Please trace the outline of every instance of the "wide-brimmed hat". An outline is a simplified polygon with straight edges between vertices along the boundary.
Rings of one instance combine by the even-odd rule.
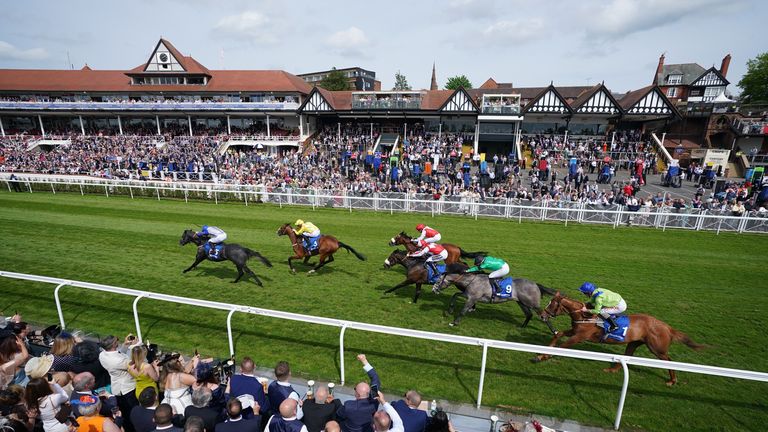
[[[44,354],[39,357],[33,357],[29,359],[24,368],[26,375],[30,378],[42,378],[48,373],[51,368],[54,359],[53,355],[48,354]]]

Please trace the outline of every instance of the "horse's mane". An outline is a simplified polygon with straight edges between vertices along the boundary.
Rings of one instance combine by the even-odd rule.
[[[401,231],[400,234],[402,236],[407,238],[411,238],[405,231]]]

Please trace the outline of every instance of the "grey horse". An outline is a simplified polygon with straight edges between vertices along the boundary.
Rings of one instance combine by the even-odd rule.
[[[556,291],[530,280],[522,278],[515,278],[511,298],[492,298],[492,289],[487,275],[483,273],[465,273],[464,269],[452,264],[448,266],[445,273],[433,286],[432,290],[436,295],[453,283],[460,290],[452,296],[447,314],[453,314],[456,301],[459,296],[463,295],[467,300],[463,308],[449,325],[456,326],[467,312],[473,309],[477,302],[490,303],[501,303],[511,300],[516,301],[522,310],[526,318],[520,327],[526,327],[533,316],[532,309],[541,312],[541,295],[554,295]],[[544,320],[546,324],[552,333],[556,334],[556,331],[548,320]]]

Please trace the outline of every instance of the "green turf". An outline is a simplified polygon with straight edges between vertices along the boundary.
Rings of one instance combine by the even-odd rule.
[[[404,279],[402,269],[382,270],[382,262],[391,251],[386,242],[392,235],[425,220],[440,229],[445,240],[471,250],[487,250],[508,260],[514,274],[576,294],[575,288],[587,279],[623,294],[631,311],[653,314],[712,348],[697,353],[677,344],[670,350],[673,360],[762,371],[768,370],[765,330],[768,326],[765,290],[766,236],[631,228],[508,221],[365,212],[260,205],[220,204],[92,195],[0,192],[0,224],[5,241],[0,256],[2,270],[52,276],[356,321],[545,345],[550,337],[541,321],[521,330],[522,314],[516,304],[482,305],[454,329],[442,315],[450,296],[425,293],[417,305],[409,304],[413,287],[383,298],[383,291]],[[666,371],[633,367],[623,421],[625,430],[764,430],[768,420],[768,389],[765,384],[681,372],[677,387],[665,387]],[[532,355],[490,349],[483,404],[610,427],[614,418],[623,375],[602,373],[605,364],[560,358],[539,365],[528,362]],[[386,392],[398,393],[413,387],[434,398],[470,403],[476,398],[481,348],[348,331],[346,338],[347,382],[364,378],[353,357],[364,351],[380,372]],[[240,314],[233,318],[237,355],[252,355],[260,366],[271,367],[277,360],[289,360],[296,374],[315,379],[338,381],[338,329]],[[211,355],[227,355],[226,313],[145,300],[139,303],[144,337],[167,348],[200,349]],[[271,270],[253,260],[250,265],[265,282],[263,289],[250,282],[230,284],[236,273],[232,264],[203,263],[198,270],[182,275],[180,271],[192,262],[195,249],[177,245],[182,230],[204,222],[226,229],[230,239],[259,251],[276,264]],[[301,217],[312,222],[368,256],[364,263],[343,252],[316,276],[290,275],[285,261],[290,249],[289,240],[274,234],[279,225]],[[127,333],[133,330],[130,298],[64,287],[62,294],[68,326],[100,333]],[[8,313],[16,308],[35,323],[57,322],[51,285],[0,279],[0,308]],[[584,344],[580,349],[620,353],[624,348]],[[566,328],[567,318],[558,318],[556,326]],[[644,347],[637,354],[651,356]]]

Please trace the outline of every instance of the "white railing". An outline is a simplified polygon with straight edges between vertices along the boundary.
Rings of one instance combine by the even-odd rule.
[[[45,283],[57,285],[53,294],[62,330],[66,327],[59,291],[64,287],[74,287],[134,297],[132,307],[137,338],[142,341],[141,325],[137,306],[140,299],[149,299],[220,310],[228,311],[226,322],[230,356],[235,356],[235,351],[231,320],[235,312],[244,313],[312,324],[318,324],[340,328],[339,342],[340,370],[340,381],[343,386],[345,382],[344,335],[348,329],[405,337],[482,347],[482,356],[476,406],[481,407],[488,349],[491,348],[537,354],[544,354],[588,360],[621,364],[624,375],[614,426],[618,431],[620,423],[629,382],[629,374],[628,365],[665,369],[755,381],[768,382],[768,373],[645,358],[560,348],[455,335],[394,327],[286,312],[262,308],[211,301],[72,280],[4,271],[0,271],[0,277]]]
[[[230,143],[240,141],[296,141],[300,140],[300,136],[296,135],[285,135],[287,136],[279,135],[255,135],[251,136],[231,136],[228,141]]]
[[[664,230],[673,228],[703,231],[749,233],[768,233],[768,215],[746,212],[739,217],[727,212],[686,209],[678,210],[671,207],[647,208],[631,211],[625,206],[605,206],[574,202],[528,202],[505,198],[480,200],[455,196],[434,200],[428,195],[410,195],[403,193],[380,192],[369,196],[357,196],[344,190],[294,189],[276,189],[259,186],[204,182],[213,180],[213,173],[186,173],[180,172],[161,175],[167,181],[113,180],[82,176],[52,176],[37,174],[26,174],[14,184],[7,173],[0,174],[0,181],[4,181],[9,192],[15,187],[30,193],[35,191],[94,193],[152,197],[157,199],[168,198],[213,200],[217,205],[219,201],[238,201],[248,205],[255,202],[281,205],[297,205],[333,208],[393,212],[414,212],[429,213],[433,216],[442,214],[461,215],[477,218],[481,216],[516,220],[520,223],[524,220],[554,221],[568,223],[587,223],[610,224],[615,229],[621,226],[638,226]],[[172,181],[186,178],[191,182]]]
[[[663,135],[661,141],[655,133],[655,132],[651,132],[652,142],[655,142],[659,150],[658,154],[662,155],[666,164],[669,165],[673,159],[669,152],[666,149],[663,144],[663,141],[666,134]]]

